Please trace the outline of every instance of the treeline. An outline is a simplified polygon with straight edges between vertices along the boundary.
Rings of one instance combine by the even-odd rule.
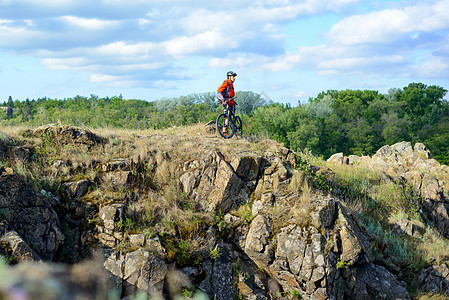
[[[174,126],[181,126],[214,120],[217,116],[218,102],[214,93],[202,93],[151,102],[140,100],[126,100],[119,96],[100,98],[93,94],[89,98],[80,96],[63,100],[43,98],[21,101],[17,100],[13,101],[11,97],[3,103],[3,107],[13,107],[14,111],[13,116],[9,116],[5,113],[0,116],[0,125],[20,125],[39,126],[43,124],[55,123],[59,121],[64,124],[78,126],[84,126],[94,128],[105,127],[139,129],[159,129]],[[246,115],[250,115],[259,107],[271,104],[259,95],[251,92],[237,92],[236,96],[239,100],[239,110]]]
[[[243,115],[244,130],[249,134],[270,137],[284,143],[288,147],[294,150],[302,150],[307,149],[326,158],[339,151],[346,154],[371,155],[382,146],[402,141],[422,142],[429,148],[436,159],[442,163],[449,164],[449,104],[444,98],[448,90],[434,85],[428,86],[422,83],[412,83],[402,89],[392,89],[385,95],[373,90],[351,90],[322,92],[314,98],[310,98],[307,104],[292,107],[288,105],[271,102],[252,92],[237,92],[237,111]],[[139,100],[125,100],[122,96],[101,98],[92,94],[89,98],[79,96],[62,100],[42,98],[36,100],[14,101],[10,98],[3,103],[3,107],[13,107],[14,111],[13,117],[3,112],[0,118],[0,125],[21,125],[38,126],[45,124],[60,122],[69,125],[92,127],[110,127],[136,129],[159,129],[174,126],[181,126],[214,120],[221,110],[214,93],[202,93],[151,102]]]

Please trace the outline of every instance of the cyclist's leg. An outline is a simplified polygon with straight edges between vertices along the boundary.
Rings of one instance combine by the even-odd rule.
[[[228,127],[229,123],[229,119],[228,117],[230,116],[230,113],[227,113],[227,117],[228,115],[227,119],[226,117],[224,121],[223,132],[225,134],[227,134]],[[230,105],[229,104],[228,109],[232,111],[232,107],[234,107]],[[225,112],[226,114],[226,111]]]
[[[224,121],[223,132],[225,134],[227,134],[228,125],[228,121],[229,123],[227,116]]]

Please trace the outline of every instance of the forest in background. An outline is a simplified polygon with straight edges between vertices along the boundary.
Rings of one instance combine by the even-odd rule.
[[[309,99],[307,103],[293,107],[289,105],[266,100],[256,93],[246,91],[236,92],[237,110],[243,117],[245,134],[272,138],[297,151],[310,151],[315,155],[326,158],[335,153],[342,152],[346,155],[371,155],[384,145],[391,145],[399,141],[422,142],[427,146],[435,158],[441,163],[449,165],[449,104],[445,97],[447,90],[438,86],[419,83],[412,83],[401,89],[392,87],[386,95],[372,90],[329,90]],[[182,126],[214,120],[222,110],[218,103],[214,93],[200,93],[169,99],[162,99],[151,102],[142,100],[127,100],[120,96],[100,98],[94,94],[89,97],[77,96],[73,98],[59,99],[40,98],[36,100],[13,101],[12,97],[3,103],[3,107],[12,107],[14,111],[12,116],[8,114],[6,109],[0,110],[0,125],[16,126],[20,125],[35,126],[59,122],[65,125],[82,126],[93,128],[161,129],[176,126]]]

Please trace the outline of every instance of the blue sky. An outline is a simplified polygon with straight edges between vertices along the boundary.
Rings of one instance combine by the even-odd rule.
[[[122,95],[127,99],[154,100],[204,92],[214,92],[224,79],[228,69],[237,72],[236,91],[264,92],[273,101],[296,104],[327,90],[366,89],[387,93],[390,88],[402,88],[412,82],[417,82],[449,88],[449,0],[391,1],[329,0],[231,0],[225,1],[141,0],[0,0],[0,103],[10,97],[21,100],[47,97],[60,99],[94,94],[101,97]]]

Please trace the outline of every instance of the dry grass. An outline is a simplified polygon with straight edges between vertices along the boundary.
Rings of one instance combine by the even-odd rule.
[[[427,262],[431,262],[435,261],[438,265],[439,264],[444,261],[449,259],[449,241],[441,236],[437,231],[431,228],[427,228],[422,238],[420,243],[416,244],[418,248],[422,254],[425,261]]]
[[[21,136],[23,132],[32,128],[25,126],[3,126],[1,130],[3,132],[7,135],[11,137],[17,137]]]
[[[314,196],[312,190],[308,184],[305,180],[301,189],[302,193],[298,200],[294,205],[291,210],[291,212],[294,217],[295,223],[300,224],[298,225],[305,226],[311,223],[311,213],[313,208],[312,201]]]
[[[427,294],[422,294],[417,296],[415,299],[418,300],[447,300],[449,299],[449,295],[446,293],[425,293]]]

